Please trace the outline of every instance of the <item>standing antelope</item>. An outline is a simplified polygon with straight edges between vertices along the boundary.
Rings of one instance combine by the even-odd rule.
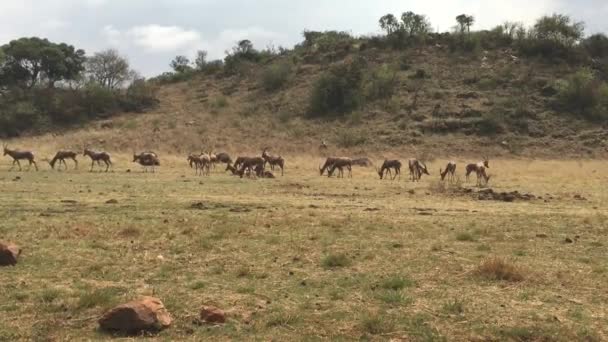
[[[38,169],[33,152],[27,151],[11,150],[7,148],[7,145],[4,145],[4,156],[8,155],[13,158],[13,163],[10,169],[12,171],[16,163],[19,167],[19,171],[23,171],[22,170],[19,160],[28,160],[29,164],[28,168],[28,172],[32,164],[35,166],[35,170],[38,171]]]
[[[108,172],[109,167],[113,165],[112,164],[110,154],[104,151],[98,152],[100,151],[94,151],[90,150],[87,148],[85,148],[83,154],[85,156],[89,156],[92,160],[90,172],[92,173],[95,162],[97,162],[98,166],[101,167],[101,163],[103,160],[104,164],[105,162],[106,168],[105,172]]]
[[[410,179],[415,182],[420,180],[423,174],[430,175],[426,166],[424,163],[416,159],[409,159],[408,163],[410,174]]]
[[[334,171],[337,169],[339,170],[338,178],[344,178],[343,168],[346,167],[349,172],[348,175],[349,178],[352,178],[352,160],[349,158],[335,158],[334,157],[333,162],[329,168],[328,169],[328,177],[332,177]],[[323,169],[320,169],[321,174],[323,173]],[[327,165],[327,160],[326,163]]]
[[[388,173],[392,180],[394,180],[398,175],[400,180],[400,172],[402,165],[402,163],[398,160],[385,160],[380,169],[379,171],[376,167],[376,169],[379,175],[381,180],[385,177],[384,176],[385,172]],[[394,177],[392,176],[391,169],[395,169],[395,173]]]
[[[483,160],[477,163],[472,163],[467,165],[466,168],[466,180],[468,183],[469,179],[469,175],[473,172],[477,173],[480,168],[490,168],[489,165],[489,159],[486,157],[484,157]]]
[[[59,162],[58,170],[62,163],[67,171],[68,167],[67,164],[65,160],[65,159],[69,159],[73,160],[75,165],[74,169],[78,169],[77,153],[73,151],[67,150],[59,150],[54,157],[49,163],[54,170],[55,164],[58,160]]]
[[[448,182],[453,182],[455,178],[456,164],[455,162],[451,161],[447,164],[445,171],[440,168],[440,170],[441,180],[444,181],[446,177],[447,175],[448,177]]]
[[[267,151],[269,149],[268,147],[263,150],[262,157],[264,160],[264,164],[269,163],[272,171],[273,169],[274,171],[275,166],[277,166],[281,168],[281,174],[283,177],[284,173],[284,166],[285,162],[284,160],[281,156],[277,156],[269,154]]]
[[[142,166],[144,167],[144,172],[147,172],[147,167],[151,167],[153,174],[155,171],[155,166],[160,166],[160,162],[158,157],[156,153],[152,152],[142,152],[142,153],[133,155],[133,162],[137,162]]]

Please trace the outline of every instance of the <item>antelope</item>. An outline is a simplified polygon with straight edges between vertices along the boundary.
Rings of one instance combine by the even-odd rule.
[[[4,145],[4,156],[8,155],[13,158],[13,162],[12,166],[9,171],[13,169],[16,163],[19,167],[19,171],[23,171],[19,161],[22,160],[28,160],[29,164],[28,168],[28,172],[32,164],[35,166],[35,170],[38,171],[38,169],[33,152],[29,151],[25,151],[13,150],[8,149],[7,145]]]
[[[55,164],[58,160],[59,162],[58,170],[62,163],[67,171],[68,167],[67,164],[65,160],[66,159],[71,159],[73,160],[75,165],[74,169],[78,169],[77,153],[72,151],[66,150],[59,150],[53,158],[49,163],[54,170]]]
[[[322,140],[320,146],[319,145],[319,150],[326,150],[328,149],[328,145],[326,144],[325,140]]]
[[[205,175],[203,174],[209,175],[210,173],[211,161],[211,157],[208,155],[203,153],[203,154],[196,156],[198,155],[193,155],[191,154],[188,158],[189,163],[190,161],[190,165],[194,165],[195,169],[196,169],[195,174],[196,174]]]
[[[152,168],[152,172],[155,172],[155,166],[160,166],[160,162],[158,157],[156,153],[152,152],[142,152],[142,153],[133,155],[133,162],[137,162],[144,167],[144,171],[147,172],[147,167],[151,167]]]
[[[369,167],[373,166],[373,164],[371,160],[369,158],[363,157],[364,158],[353,159],[352,163],[353,165],[354,166]]]
[[[385,172],[386,172],[391,176],[393,181],[398,175],[400,180],[400,170],[402,166],[402,163],[398,160],[385,160],[380,169],[379,171],[376,167],[376,169],[379,175],[381,180],[383,179]],[[395,169],[395,175],[393,178],[392,176],[391,169]]]
[[[344,178],[343,168],[346,167],[349,172],[348,174],[349,178],[352,178],[352,160],[349,158],[337,158],[333,160],[333,164],[331,166],[328,170],[328,177],[331,177],[336,168],[339,170],[338,178]],[[321,170],[320,169],[321,173],[323,172],[322,168]]]
[[[264,178],[272,179],[276,178],[272,172],[268,171],[264,171],[264,169],[259,165],[255,167],[255,173],[257,177]]]
[[[210,164],[215,170],[215,164],[218,162],[217,157],[215,153],[211,152],[212,153],[207,153],[210,159]]]
[[[285,162],[283,158],[280,156],[275,156],[268,153],[267,150],[269,149],[268,147],[263,150],[262,157],[264,160],[264,164],[269,163],[272,171],[273,169],[274,171],[275,166],[277,166],[281,168],[281,174],[283,177],[284,173],[284,166]]]
[[[408,164],[410,173],[410,177],[413,182],[420,181],[420,180],[423,174],[430,175],[427,168],[425,164],[420,161],[416,159],[409,159]]]
[[[319,165],[320,176],[322,176],[326,170],[330,171],[329,170],[336,162],[344,164],[344,165],[349,164],[348,167],[349,171],[352,172],[352,161],[350,158],[344,157],[327,157],[325,162],[322,167],[320,166]]]
[[[109,167],[113,165],[112,164],[110,154],[104,151],[99,152],[90,150],[86,147],[83,152],[84,157],[85,156],[89,156],[92,160],[90,172],[92,172],[94,167],[95,161],[101,168],[101,164],[102,160],[105,164],[106,168],[105,172],[108,172]]]
[[[254,171],[255,173],[256,168],[263,170],[264,170],[264,167],[265,161],[263,158],[259,157],[246,157],[242,158],[239,170],[239,176],[242,178],[246,170],[250,173],[248,174],[253,174]]]
[[[467,165],[466,168],[466,179],[467,183],[469,181],[469,177],[472,172],[478,173],[478,172],[480,168],[484,168],[484,174],[485,172],[485,168],[490,168],[489,165],[489,159],[486,157],[484,157],[483,160],[477,163],[472,163]]]
[[[446,165],[445,171],[440,168],[440,172],[441,180],[444,181],[446,177],[447,176],[448,176],[448,180],[449,182],[453,182],[455,177],[456,166],[457,166],[455,162],[451,161]]]
[[[228,164],[232,163],[232,159],[231,158],[227,153],[223,152],[216,154],[217,162],[220,163]]]
[[[239,170],[235,167],[229,163],[226,168],[225,171],[229,171],[233,174],[231,175],[239,175]]]

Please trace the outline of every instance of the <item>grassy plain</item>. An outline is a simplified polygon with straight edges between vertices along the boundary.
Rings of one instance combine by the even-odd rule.
[[[211,177],[196,177],[181,157],[162,157],[161,172],[145,174],[126,155],[118,156],[113,173],[90,173],[82,156],[80,171],[51,172],[45,164],[41,172],[8,172],[8,158],[0,160],[0,238],[25,248],[18,266],[0,269],[0,341],[105,339],[111,337],[97,331],[96,319],[110,306],[146,294],[161,298],[175,319],[173,326],[153,338],[160,340],[350,340],[354,339],[424,341],[442,340],[597,341],[608,339],[608,261],[606,250],[608,244],[606,175],[603,161],[568,161],[491,160],[491,185],[497,191],[517,190],[544,197],[540,200],[512,203],[484,201],[446,191],[437,181],[440,162],[428,163],[433,174],[418,184],[407,182],[407,173],[398,181],[380,181],[372,169],[355,168],[353,179],[330,179],[318,176],[316,157],[288,157],[286,175],[275,180],[238,179],[216,170]],[[228,311],[229,322],[219,327],[200,325],[196,319],[202,304],[212,304]],[[498,267],[518,275],[497,281],[491,270]],[[462,178],[463,161],[459,160],[459,174]]]

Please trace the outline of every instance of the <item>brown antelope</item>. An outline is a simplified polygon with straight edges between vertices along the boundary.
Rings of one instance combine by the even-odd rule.
[[[272,179],[276,178],[273,173],[269,171],[266,171],[259,165],[255,167],[255,173],[257,177],[264,178]]]
[[[8,149],[7,145],[4,145],[4,156],[8,155],[13,159],[13,163],[10,169],[12,171],[16,163],[19,167],[19,171],[23,171],[20,164],[20,160],[28,160],[29,163],[28,170],[30,169],[32,164],[34,165],[36,171],[38,171],[37,165],[35,161],[35,157],[33,152],[29,151],[12,150]]]
[[[412,181],[416,182],[420,180],[423,174],[430,175],[426,166],[424,163],[416,159],[409,159],[408,164],[410,173],[410,177]]]
[[[326,144],[325,140],[322,140],[320,146],[319,145],[319,150],[326,150],[328,149],[328,145]]]
[[[484,157],[483,160],[477,163],[472,163],[467,165],[466,168],[466,180],[468,183],[470,174],[474,172],[477,174],[478,170],[481,168],[490,168],[489,165],[489,159],[486,157]]]
[[[69,159],[73,160],[75,165],[74,169],[78,169],[77,153],[73,151],[67,150],[59,150],[54,157],[49,163],[51,165],[52,169],[54,169],[56,162],[59,161],[59,163],[58,170],[62,163],[67,171],[68,167],[67,164],[65,160],[65,159]]]
[[[231,175],[239,175],[239,170],[235,167],[229,163],[226,168],[225,171],[229,171],[233,174]]]
[[[447,163],[445,170],[440,169],[441,180],[444,181],[446,177],[447,176],[448,176],[448,180],[449,182],[453,182],[455,178],[456,164],[455,162],[451,161]]]
[[[388,173],[392,180],[394,180],[398,175],[400,180],[400,172],[402,165],[402,163],[398,160],[385,160],[380,169],[379,171],[376,167],[376,169],[379,175],[381,180],[385,177],[384,176],[385,172]],[[395,169],[395,173],[394,177],[392,176],[391,169]]]
[[[147,167],[151,167],[153,174],[155,171],[155,166],[160,166],[160,162],[158,157],[156,153],[152,152],[142,152],[142,153],[133,155],[133,162],[138,162],[140,165],[144,167],[144,172],[148,172]]]
[[[349,163],[349,169],[352,173],[352,161],[350,158],[344,157],[327,157],[325,162],[323,166],[319,166],[320,176],[322,176],[326,170],[328,170],[337,162],[345,165]]]
[[[264,164],[265,160],[263,158],[259,157],[242,157],[239,170],[239,176],[242,178],[246,171],[250,174],[254,174],[256,168],[263,170],[264,170]]]
[[[112,164],[110,154],[104,151],[98,152],[100,151],[94,151],[87,148],[85,148],[83,152],[84,157],[85,156],[89,156],[92,160],[90,172],[92,172],[94,167],[94,165],[96,162],[100,168],[102,160],[106,164],[106,168],[105,172],[108,172],[109,168]]]
[[[209,155],[202,153],[204,154],[197,155],[193,155],[191,154],[188,158],[189,161],[191,165],[194,165],[195,169],[195,173],[197,176],[200,172],[200,175],[209,175],[210,173],[211,163],[211,159]]]
[[[354,166],[369,167],[373,166],[373,162],[368,158],[366,157],[362,157],[364,158],[353,159],[352,161],[352,165]]]
[[[277,156],[269,154],[267,151],[269,149],[268,147],[263,150],[262,157],[264,160],[264,166],[267,162],[270,166],[272,171],[273,169],[274,171],[275,166],[277,166],[281,168],[281,174],[283,177],[284,173],[284,166],[285,162],[283,158],[281,156]]]
[[[328,177],[332,177],[334,171],[337,169],[339,170],[338,176],[336,177],[340,178],[344,178],[343,168],[345,167],[349,172],[347,177],[352,178],[352,160],[349,158],[336,158],[331,166],[328,170]],[[319,171],[323,172],[322,170]]]
[[[227,153],[223,152],[216,154],[217,162],[219,163],[228,164],[232,163],[232,159],[231,158]]]

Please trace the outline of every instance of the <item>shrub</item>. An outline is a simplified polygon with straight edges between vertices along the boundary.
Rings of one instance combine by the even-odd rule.
[[[124,99],[121,106],[124,110],[129,111],[141,112],[145,109],[155,106],[158,102],[156,95],[157,90],[155,86],[140,79],[141,80],[136,80],[127,88]]]
[[[350,261],[346,255],[344,254],[329,254],[323,258],[322,263],[323,267],[327,269],[331,269],[336,268],[345,267],[350,265]]]
[[[599,58],[608,57],[608,37],[604,34],[596,34],[589,37],[583,41],[583,45],[589,54],[593,57]]]
[[[484,278],[491,280],[505,281],[516,282],[522,281],[524,278],[522,271],[517,267],[509,263],[505,260],[500,258],[491,258],[482,262],[476,270],[476,274]]]
[[[361,132],[349,130],[342,130],[337,134],[336,144],[340,147],[345,148],[349,148],[359,146],[365,144],[367,141],[367,137]]]
[[[496,112],[491,112],[483,115],[477,123],[477,130],[478,134],[483,135],[494,135],[499,134],[504,132],[504,119],[502,115]]]
[[[556,87],[558,91],[557,98],[557,104],[567,110],[579,112],[577,114],[591,120],[604,120],[608,119],[608,84],[597,79],[591,69],[583,68],[565,79],[558,81]]]
[[[399,82],[396,70],[385,64],[380,67],[376,70],[372,72],[367,82],[366,93],[366,97],[370,100],[384,99],[392,97],[394,94]]]
[[[272,65],[266,68],[262,73],[261,79],[263,88],[267,91],[272,92],[281,89],[288,81],[292,73],[292,65],[285,62]]]
[[[333,67],[322,75],[315,83],[309,101],[309,108],[308,113],[309,117],[338,116],[347,113],[357,108],[361,103],[360,98],[362,78],[362,67],[359,62],[348,64],[340,64]]]

